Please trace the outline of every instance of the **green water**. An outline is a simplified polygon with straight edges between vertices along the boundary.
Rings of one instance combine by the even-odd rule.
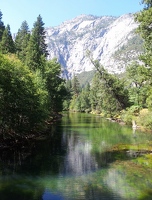
[[[127,154],[127,150],[132,150],[135,146],[139,148],[151,148],[152,140],[152,134],[147,134],[136,131],[134,133],[131,128],[114,123],[97,116],[87,114],[65,113],[61,121],[54,125],[48,134],[47,139],[39,139],[38,141],[30,143],[28,148],[24,148],[18,150],[2,151],[0,157],[0,199],[3,200],[101,200],[137,200],[135,199],[144,200],[152,199],[152,183],[151,164],[146,156],[151,156],[150,154],[137,157]],[[128,148],[120,152],[119,148],[126,145]],[[112,150],[117,148],[117,151]]]

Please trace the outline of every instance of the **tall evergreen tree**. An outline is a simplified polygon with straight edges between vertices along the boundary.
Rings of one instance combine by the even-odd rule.
[[[19,59],[23,61],[24,62],[26,60],[27,48],[30,37],[30,34],[29,27],[26,21],[23,21],[20,28],[17,33],[15,40],[16,54],[18,55]]]
[[[144,41],[145,53],[140,57],[143,62],[144,62],[146,66],[151,67],[152,65],[152,32],[152,1],[150,0],[143,0],[142,2],[144,5],[144,9],[140,12],[135,15],[135,19],[139,24],[137,31],[140,34]],[[149,71],[151,71],[150,69]]]
[[[91,85],[89,97],[90,99],[91,107],[92,111],[96,110],[100,112],[101,112],[101,109],[103,98],[102,92],[103,93],[102,89],[103,89],[100,76],[99,73],[95,73],[95,74],[92,80]]]
[[[46,86],[49,96],[49,111],[53,113],[55,113],[61,111],[62,111],[63,100],[64,100],[67,93],[64,85],[65,84],[63,79],[61,77],[61,67],[59,63],[58,64],[57,59],[53,59],[53,60],[46,62],[45,78],[46,82]]]
[[[15,53],[15,47],[14,42],[12,38],[12,35],[10,30],[10,26],[8,24],[4,31],[2,36],[2,40],[0,44],[0,51],[4,54],[11,53]]]
[[[136,14],[135,19],[139,24],[137,31],[140,34],[144,41],[145,52],[140,56],[140,58],[144,64],[143,66],[144,70],[144,73],[141,75],[145,76],[144,88],[147,87],[147,90],[143,93],[145,93],[147,98],[146,101],[148,107],[151,108],[152,108],[152,92],[151,88],[152,84],[152,0],[143,0],[142,2],[144,5],[144,9],[140,12]]]
[[[146,91],[149,87],[148,88],[146,82],[146,78],[145,74],[147,73],[147,69],[141,65],[140,66],[137,62],[133,62],[132,64],[127,67],[126,72],[126,81],[128,85],[129,95],[130,100],[131,104],[139,107],[140,108],[145,107],[145,103],[147,96],[148,95]]]
[[[80,84],[78,79],[76,75],[75,74],[72,80],[72,89],[73,95],[78,96],[78,95],[80,92]]]
[[[91,62],[94,66],[97,71],[100,75],[100,79],[102,80],[105,90],[106,88],[106,93],[110,94],[111,98],[110,96],[109,100],[114,99],[115,101],[116,109],[114,110],[120,110],[126,108],[129,104],[128,93],[127,89],[126,89],[123,81],[115,76],[111,74],[109,74],[107,70],[100,64],[98,60],[94,60],[90,52],[87,52],[87,54]]]
[[[3,22],[2,21],[2,17],[3,15],[1,11],[0,12],[0,42],[2,38],[2,37],[5,27]]]
[[[42,20],[42,17],[39,15],[36,22],[35,21],[34,26],[32,30],[32,34],[29,41],[27,57],[26,62],[29,67],[33,70],[40,69],[42,70],[44,66],[43,67],[45,59],[46,58],[48,54],[47,50],[47,46],[45,42],[45,33],[44,24]]]
[[[84,87],[86,88],[83,88],[80,94],[80,98],[79,96],[80,102],[80,108],[79,108],[81,112],[87,112],[91,111],[91,106],[89,94],[90,94],[90,87],[89,83]]]

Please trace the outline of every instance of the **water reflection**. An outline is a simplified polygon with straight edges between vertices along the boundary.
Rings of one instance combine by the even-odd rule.
[[[94,169],[98,169],[98,164],[95,157],[96,156],[91,153],[92,147],[92,145],[90,141],[81,141],[79,137],[75,137],[77,136],[77,133],[69,135],[67,135],[67,133],[64,133],[63,138],[66,134],[67,137],[66,143],[67,151],[66,155],[64,159],[64,163],[61,170],[61,173],[68,175],[70,174],[75,175],[81,175],[96,170]]]
[[[46,190],[42,196],[42,199],[45,200],[64,200],[64,199],[61,195],[57,194],[53,194],[49,191]]]
[[[66,116],[55,126],[46,140],[41,140],[37,141],[28,149],[1,152],[0,157],[0,199],[7,200],[21,200],[19,199],[28,200],[99,200],[125,200],[138,199],[139,195],[143,189],[145,183],[145,188],[151,187],[152,183],[149,175],[137,176],[136,171],[143,171],[142,167],[136,170],[135,164],[132,168],[131,175],[135,172],[133,179],[131,179],[126,172],[126,163],[133,158],[128,157],[126,161],[125,152],[119,153],[119,150],[114,152],[110,151],[111,147],[115,146],[118,144],[142,144],[152,140],[152,136],[137,132],[132,134],[132,130],[126,127],[119,126],[118,124],[108,122],[96,116],[79,114],[71,114]],[[117,160],[126,162],[125,165],[115,166],[114,168],[113,164]]]
[[[135,190],[134,186],[133,188],[129,183],[127,183],[125,174],[122,170],[116,169],[109,169],[107,172],[106,176],[104,178],[104,182],[113,192],[114,193],[118,195],[123,199],[123,198],[127,197],[127,199],[132,199],[134,195],[132,194],[136,193],[136,196],[140,195]]]

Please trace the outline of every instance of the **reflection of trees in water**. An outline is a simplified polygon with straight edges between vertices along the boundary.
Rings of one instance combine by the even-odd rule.
[[[1,167],[1,173],[4,175],[16,173],[21,167],[24,162],[30,154],[30,150],[26,151],[25,149],[19,150],[13,149],[15,150],[7,150],[1,151],[0,159]]]
[[[64,154],[65,154],[65,147],[64,149],[61,143],[63,141],[61,140],[62,136],[61,134],[54,134],[54,136],[53,133],[46,139],[42,139],[44,138],[34,141],[32,141],[28,146],[24,146],[18,149],[16,148],[10,150],[8,149],[1,151],[0,158],[0,165],[1,173],[4,175],[8,174],[10,175],[15,173],[22,174],[29,174],[35,176],[43,175],[48,173],[53,174],[58,174],[59,172],[60,163],[62,162]],[[56,131],[58,130],[53,130]]]
[[[3,187],[0,187],[0,199],[3,200],[40,200],[44,191],[44,189],[41,185],[41,187],[38,186],[36,182],[34,182],[32,178],[26,177],[22,178],[24,177],[17,175],[14,174],[13,176],[1,178],[2,184],[3,182]]]
[[[41,199],[41,196],[44,190],[44,188],[43,187],[39,187],[32,177],[33,176],[26,176],[22,170],[22,169],[28,158],[31,154],[31,149],[22,148],[21,150],[17,149],[5,150],[1,151],[0,158],[0,175],[1,173],[0,180],[0,185],[3,187],[0,187],[0,199],[7,200],[15,200],[22,199],[26,200]],[[29,165],[30,167],[30,163],[28,163]]]
[[[65,174],[82,175],[82,174],[90,172],[97,169],[98,167],[98,165],[96,161],[95,156],[91,154],[91,151],[92,147],[91,142],[85,141],[80,141],[78,137],[76,137],[76,134],[72,133],[73,134],[69,134],[66,136],[66,140],[64,137],[65,137],[63,134],[63,141],[67,143],[67,152],[65,157],[64,160],[63,166],[61,166],[60,172]]]

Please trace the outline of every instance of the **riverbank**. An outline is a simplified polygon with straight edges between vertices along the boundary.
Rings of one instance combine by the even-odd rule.
[[[53,125],[54,124],[62,118],[62,115],[58,113],[55,113],[55,114],[51,116],[49,120],[47,121],[42,125],[41,125],[34,130],[29,131],[31,132],[24,133],[26,132],[20,133],[13,132],[1,133],[0,136],[0,150],[5,149],[10,149],[17,148],[19,149],[28,148],[28,146],[33,144],[34,147],[34,141],[39,140],[46,139],[46,138],[50,132],[51,129]]]
[[[136,108],[132,107],[127,110],[122,110],[120,113],[116,114],[112,117],[107,117],[105,116],[101,113],[95,112],[91,112],[91,114],[99,115],[100,116],[107,119],[108,120],[112,122],[116,122],[122,125],[127,125],[131,127],[135,130],[137,129],[144,132],[151,133],[152,133],[152,111],[145,108],[140,110],[139,110],[135,107]]]

